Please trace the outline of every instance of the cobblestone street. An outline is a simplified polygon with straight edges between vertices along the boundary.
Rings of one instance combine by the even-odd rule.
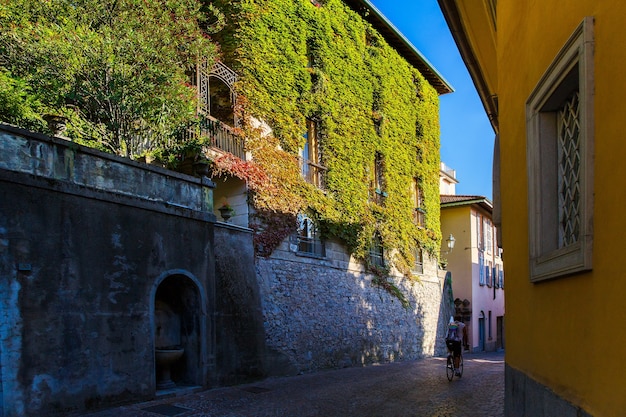
[[[358,416],[396,417],[407,416],[452,417],[456,416],[501,417],[504,413],[504,353],[466,354],[463,378],[448,381],[445,374],[445,358],[430,358],[422,360],[321,372],[293,377],[271,378],[251,384],[217,389],[117,408],[89,415],[91,417],[156,417],[160,416],[193,417],[206,416],[253,417]]]

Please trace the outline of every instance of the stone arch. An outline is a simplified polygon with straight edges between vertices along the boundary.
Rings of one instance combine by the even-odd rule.
[[[171,348],[175,346],[181,347],[185,350],[182,358],[173,365],[171,371],[172,380],[179,386],[205,386],[208,372],[207,363],[207,302],[206,293],[200,281],[193,275],[187,271],[178,269],[165,271],[157,277],[152,287],[150,297],[150,312],[151,336],[153,351],[157,348]],[[156,385],[156,359],[153,359],[154,380]],[[167,323],[166,328],[158,329],[163,323]],[[158,346],[159,343],[167,346]]]

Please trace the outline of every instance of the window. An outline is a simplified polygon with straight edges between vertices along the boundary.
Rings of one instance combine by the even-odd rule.
[[[374,161],[373,170],[372,201],[382,206],[387,195],[385,191],[384,166],[384,157],[380,152],[376,152]]]
[[[494,285],[496,288],[500,288],[500,265],[498,264],[495,265],[494,276]]]
[[[492,226],[491,221],[487,218],[484,219],[485,241],[485,246],[486,252],[491,253],[493,248],[492,231]]]
[[[487,265],[486,263],[485,265],[485,269],[486,285],[489,287],[493,286],[492,285],[492,278],[491,274],[492,270],[492,263],[490,260]]]
[[[480,214],[476,214],[477,225],[477,246],[479,250],[484,250],[485,246],[484,239],[484,233],[482,217]]]
[[[413,179],[413,184],[411,189],[414,207],[414,223],[419,227],[425,227],[425,211],[423,205],[424,196],[423,195],[423,191],[420,185],[420,181],[417,177]]]
[[[312,219],[303,214],[298,214],[297,219],[298,223],[297,236],[297,249],[298,253],[312,255],[321,257],[325,257],[325,248],[324,241],[321,240],[319,231]]]
[[[308,183],[312,184],[321,189],[324,189],[324,174],[327,168],[320,164],[322,159],[320,143],[319,122],[312,119],[306,119],[307,131],[304,136],[306,140],[304,147],[301,151],[300,157],[301,171],[303,177]]]
[[[369,251],[369,258],[370,264],[380,267],[384,267],[385,266],[383,249],[382,242],[380,235],[377,232],[372,239]]]
[[[593,169],[594,128],[593,107],[593,18],[587,17],[574,32],[541,79],[526,103],[527,117],[527,150],[529,195],[530,279],[534,282],[592,269]]]
[[[417,246],[414,250],[413,254],[415,259],[411,272],[415,274],[422,274],[423,272],[423,254],[422,250],[418,247]]]
[[[503,289],[504,287],[504,274],[503,270],[500,270],[499,273],[499,287]]]
[[[482,252],[479,252],[479,285],[484,286],[485,284],[485,277],[484,258]]]

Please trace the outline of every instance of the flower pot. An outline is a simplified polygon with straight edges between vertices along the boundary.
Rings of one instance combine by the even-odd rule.
[[[65,131],[67,127],[66,125],[69,119],[65,116],[52,114],[46,114],[42,117],[47,123],[48,127],[54,136],[58,137],[62,137],[61,134]]]
[[[234,211],[232,208],[228,207],[221,207],[218,209],[220,212],[220,214],[223,220],[226,222],[233,216]]]

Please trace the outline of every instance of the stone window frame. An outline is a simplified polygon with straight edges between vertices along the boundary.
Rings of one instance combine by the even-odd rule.
[[[530,282],[538,282],[592,269],[593,215],[594,114],[593,110],[594,88],[593,53],[594,46],[593,17],[585,17],[559,52],[538,83],[526,103],[528,190],[529,260]],[[579,198],[579,227],[578,240],[574,243],[565,245],[559,241],[558,153],[557,113],[572,94],[578,92],[579,99],[578,120],[579,124],[578,149],[580,160],[578,176]]]

